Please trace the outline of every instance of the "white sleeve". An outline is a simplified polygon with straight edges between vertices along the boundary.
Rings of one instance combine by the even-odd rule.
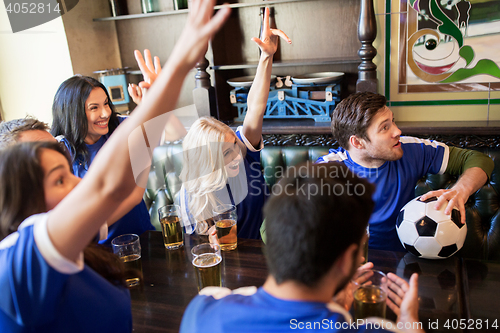
[[[259,147],[256,149],[248,140],[244,135],[242,132],[243,126],[239,126],[236,131],[237,133],[238,131],[240,135],[243,142],[249,151],[253,152],[257,152],[261,151],[264,147],[263,139],[261,136]]]
[[[439,170],[438,174],[444,174],[447,168],[449,160],[449,148],[448,146],[443,144],[445,149],[444,151],[443,158],[440,170]]]
[[[65,274],[75,274],[83,270],[84,267],[83,252],[81,252],[76,262],[69,260],[59,253],[52,243],[48,234],[47,223],[49,213],[32,215],[29,219],[38,219],[34,225],[33,230],[35,242],[42,256],[50,266],[60,273]]]

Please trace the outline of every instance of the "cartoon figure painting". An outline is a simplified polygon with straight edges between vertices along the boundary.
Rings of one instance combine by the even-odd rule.
[[[486,45],[492,43],[485,40],[485,34],[496,41],[500,41],[498,34],[500,30],[500,17],[495,17],[484,11],[476,11],[481,15],[476,15],[472,32],[470,25],[472,8],[477,3],[463,0],[408,0],[408,11],[417,11],[417,22],[413,26],[409,23],[407,46],[408,46],[407,63],[414,75],[424,81],[431,83],[449,83],[462,82],[470,78],[474,78],[484,82],[486,74],[488,82],[499,82],[500,76],[500,57],[494,52],[488,52]],[[499,16],[498,13],[492,15]],[[498,43],[493,41],[493,45]]]

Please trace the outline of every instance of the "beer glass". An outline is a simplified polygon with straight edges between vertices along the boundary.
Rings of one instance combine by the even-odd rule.
[[[227,251],[236,249],[237,245],[237,214],[235,205],[224,204],[216,207],[213,211],[215,224],[220,246],[222,251]]]
[[[162,230],[164,245],[167,249],[172,250],[180,248],[184,245],[184,235],[180,217],[180,210],[179,206],[175,205],[167,205],[162,207],[158,209],[159,218]]]
[[[353,283],[355,284],[354,295],[354,319],[356,320],[371,317],[376,317],[385,318],[386,308],[386,302],[388,291],[387,277],[383,272],[376,270],[367,270],[356,273],[353,279]]]
[[[221,256],[221,249],[219,245],[217,244],[203,243],[193,247],[191,250],[193,257],[194,258],[202,254],[211,253],[213,253],[219,256]]]
[[[113,239],[111,243],[113,251],[124,263],[126,270],[126,283],[128,287],[134,287],[140,285],[143,278],[142,272],[141,249],[139,236],[135,234],[124,234]]]
[[[193,258],[192,263],[194,267],[198,290],[199,291],[208,286],[222,286],[221,279],[221,264],[222,258],[220,254],[220,247],[216,244],[208,244],[206,243],[195,246],[192,250]]]

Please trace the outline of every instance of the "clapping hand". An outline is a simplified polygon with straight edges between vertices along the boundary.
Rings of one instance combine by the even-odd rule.
[[[418,275],[414,273],[411,277],[409,284],[403,279],[392,273],[388,273],[388,293],[387,304],[392,311],[396,314],[398,323],[413,323],[418,322],[418,311],[419,307],[418,300]]]

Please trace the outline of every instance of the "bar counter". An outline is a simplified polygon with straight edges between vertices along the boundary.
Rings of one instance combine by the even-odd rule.
[[[368,260],[374,263],[375,267],[385,273],[392,272],[406,279],[414,272],[419,273],[419,318],[426,332],[462,332],[468,330],[459,328],[460,320],[479,319],[490,319],[490,326],[494,319],[493,313],[499,313],[494,307],[500,295],[498,288],[488,288],[500,286],[500,265],[493,263],[485,264],[474,261],[464,260],[457,256],[442,260],[431,260],[419,259],[408,253],[387,251],[369,250]],[[197,294],[197,285],[191,261],[192,257],[190,251],[193,246],[206,241],[199,236],[186,235],[184,247],[176,250],[168,250],[164,248],[161,231],[149,231],[141,235],[142,261],[144,282],[141,287],[131,290],[134,332],[142,333],[169,332],[178,332],[184,311],[189,303]],[[266,281],[267,269],[264,255],[265,247],[261,241],[257,240],[238,239],[238,246],[236,250],[222,253],[222,285],[231,289],[247,286],[260,286]],[[387,319],[396,320],[394,313],[387,307]],[[475,333],[481,331],[487,332],[492,330],[473,329]],[[456,324],[457,329],[452,329],[451,324]],[[483,269],[477,272],[478,265]]]

